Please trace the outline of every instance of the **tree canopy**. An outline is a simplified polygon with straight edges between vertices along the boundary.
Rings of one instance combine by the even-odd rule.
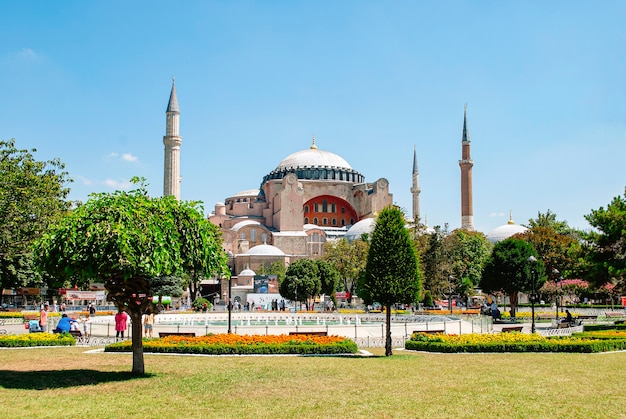
[[[590,232],[586,235],[590,278],[596,285],[602,285],[609,282],[626,293],[626,187],[623,196],[617,196],[608,204],[606,208],[602,207],[585,216],[585,218],[595,230]]]
[[[321,288],[321,282],[319,276],[319,271],[318,266],[315,261],[308,259],[300,259],[291,264],[287,269],[284,280],[279,285],[279,292],[284,297],[297,302],[306,301],[320,294]]]
[[[377,301],[386,308],[386,323],[387,327],[386,342],[386,356],[392,355],[391,342],[391,306],[396,303],[414,303],[418,301],[421,288],[417,256],[408,231],[405,227],[405,220],[401,210],[392,206],[387,206],[379,213],[371,239],[365,273],[359,292],[363,291],[364,295],[360,296],[369,302]]]
[[[85,204],[78,207],[45,234],[36,244],[35,253],[39,266],[52,276],[81,278],[84,282],[96,279],[105,283],[109,299],[120,309],[128,312],[134,325],[141,325],[141,315],[150,310],[152,297],[151,278],[173,275],[191,271],[207,277],[219,274],[228,277],[227,258],[221,246],[221,240],[217,227],[207,221],[201,212],[198,203],[178,201],[172,197],[154,198],[148,197],[145,187],[141,184],[138,189],[128,192],[93,194]],[[133,327],[133,373],[144,372],[141,327]]]
[[[530,293],[533,287],[533,281],[536,280],[534,287],[537,292],[545,281],[543,262],[537,256],[537,252],[531,244],[523,240],[515,238],[509,238],[495,244],[492,253],[485,266],[480,283],[481,288],[488,293],[502,292],[509,295],[511,307],[511,314],[514,318],[518,300],[518,292]],[[531,255],[537,259],[534,266],[528,260]],[[530,274],[533,269],[536,274],[536,279]]]
[[[0,293],[3,288],[15,288],[37,282],[41,278],[33,270],[31,248],[34,241],[39,238],[48,227],[68,211],[70,204],[66,199],[69,193],[67,186],[71,181],[65,171],[65,165],[58,159],[43,161],[36,160],[34,154],[37,150],[18,149],[15,144],[15,139],[8,141],[0,141],[0,221]]]
[[[344,238],[334,241],[327,241],[324,245],[324,254],[323,259],[331,263],[339,273],[340,279],[342,281],[344,290],[350,292],[349,303],[355,290],[358,279],[364,271],[366,263],[369,246],[368,242],[360,239],[350,242]]]

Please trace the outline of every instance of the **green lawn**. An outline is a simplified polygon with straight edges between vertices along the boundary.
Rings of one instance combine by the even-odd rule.
[[[349,418],[608,418],[625,417],[624,392],[626,353],[584,354],[527,353],[521,354],[426,354],[395,350],[392,357],[290,357],[234,356],[228,357],[145,355],[147,376],[136,379],[130,375],[131,354],[87,354],[85,348],[66,348],[0,349],[0,398],[3,402],[1,416],[15,418],[56,418],[67,417],[96,418],[171,417],[198,418],[310,418],[334,417]]]

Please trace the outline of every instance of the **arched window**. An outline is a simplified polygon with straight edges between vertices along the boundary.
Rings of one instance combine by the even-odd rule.
[[[322,212],[328,212],[328,202],[325,198],[322,202]]]
[[[310,206],[306,205],[304,207],[304,213],[309,213],[309,207]]]
[[[255,241],[256,243],[256,230],[255,228],[251,228],[250,231],[250,241],[254,243]]]
[[[304,222],[305,224],[309,224],[309,218],[307,217],[305,217]]]
[[[331,222],[333,226],[336,226],[337,224],[337,220],[336,218],[332,218]]]
[[[323,219],[323,225],[328,225],[328,220],[325,216]]]
[[[318,219],[316,216],[313,220],[313,224],[318,225]]]

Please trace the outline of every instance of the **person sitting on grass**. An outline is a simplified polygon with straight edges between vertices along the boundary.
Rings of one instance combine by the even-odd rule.
[[[55,333],[69,332],[71,328],[71,324],[76,322],[77,321],[70,318],[64,313],[61,318],[57,326],[54,330]]]

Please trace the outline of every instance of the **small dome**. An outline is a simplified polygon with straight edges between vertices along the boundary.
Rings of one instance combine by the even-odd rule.
[[[348,241],[352,241],[360,239],[363,234],[371,234],[374,228],[375,224],[375,218],[366,218],[361,220],[350,227],[346,233],[346,237]]]
[[[506,239],[514,235],[519,233],[523,233],[528,230],[526,227],[520,225],[516,225],[512,219],[512,215],[510,215],[510,218],[507,224],[497,227],[491,231],[487,235],[487,239],[492,243],[496,243]]]
[[[256,273],[252,270],[248,268],[246,268],[240,272],[238,276],[240,277],[243,276],[248,276],[252,277],[256,275]]]
[[[285,256],[285,253],[277,247],[272,245],[262,244],[263,245],[258,245],[251,248],[244,255],[261,256]]]
[[[259,195],[260,191],[259,189],[251,189],[247,190],[241,191],[233,195],[231,198],[244,197],[255,197]]]

